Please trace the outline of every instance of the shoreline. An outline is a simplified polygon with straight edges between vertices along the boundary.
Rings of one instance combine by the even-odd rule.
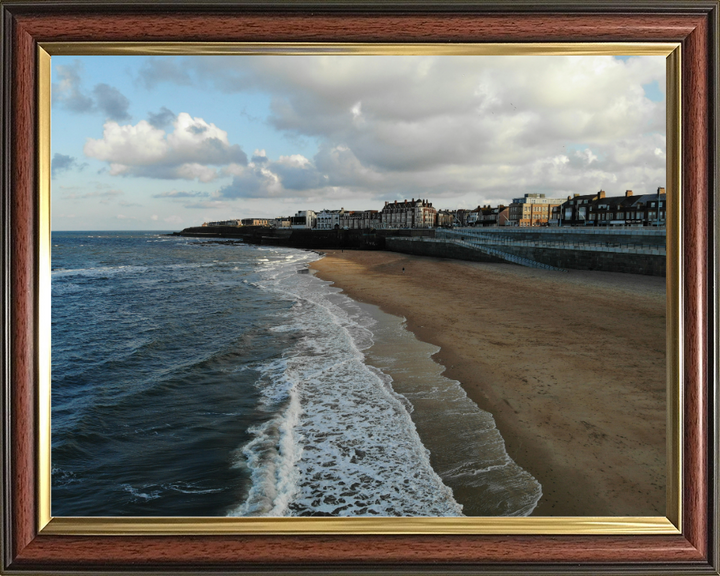
[[[419,340],[441,348],[432,358],[445,368],[444,377],[459,381],[470,399],[493,416],[511,458],[540,482],[544,494],[532,515],[544,516],[630,516],[665,515],[665,303],[664,278],[596,272],[556,273],[503,264],[482,264],[375,251],[322,251],[325,257],[311,264],[318,277],[332,282],[354,300],[378,306],[385,313],[406,318],[407,327]]]
[[[531,514],[543,493],[536,479],[514,462],[509,461],[504,442],[491,414],[481,408],[468,397],[460,382],[448,378],[444,367],[432,358],[440,348],[420,340],[407,328],[405,318],[387,314],[375,305],[357,302],[348,298],[376,321],[371,327],[373,344],[363,351],[365,364],[375,368],[391,379],[392,390],[403,397],[403,403],[409,402],[409,416],[423,446],[429,453],[430,463],[434,471],[452,491],[454,499],[461,505],[465,516],[522,516]]]

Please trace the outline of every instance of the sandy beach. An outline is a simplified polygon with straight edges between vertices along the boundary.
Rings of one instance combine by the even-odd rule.
[[[445,376],[459,381],[471,399],[493,415],[511,457],[541,483],[544,494],[533,514],[543,516],[623,516],[664,515],[666,463],[665,425],[666,411],[665,356],[665,282],[663,278],[600,272],[571,271],[564,273],[525,268],[508,264],[486,264],[412,256],[390,252],[328,251],[323,259],[311,264],[321,279],[332,281],[354,300],[379,306],[386,313],[407,318],[407,327],[422,341],[441,347],[433,359],[446,368]]]

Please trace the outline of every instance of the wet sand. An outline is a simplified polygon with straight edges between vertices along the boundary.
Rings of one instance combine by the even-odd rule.
[[[544,493],[533,515],[550,516],[622,516],[665,515],[665,435],[666,401],[665,368],[665,282],[663,278],[599,272],[572,271],[568,273],[544,271],[507,264],[484,264],[372,251],[327,251],[326,257],[312,264],[320,279],[329,280],[355,300],[377,305],[385,312],[407,318],[407,326],[420,340],[441,347],[434,359],[446,368],[445,376],[459,381],[479,407],[492,413],[511,457],[541,483]]]

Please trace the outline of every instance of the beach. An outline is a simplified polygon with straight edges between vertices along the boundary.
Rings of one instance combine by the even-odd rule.
[[[487,264],[413,256],[381,251],[327,251],[324,258],[311,264],[319,278],[330,281],[356,301],[377,306],[384,312],[407,319],[407,327],[419,340],[441,348],[432,358],[445,368],[444,376],[459,381],[470,399],[493,415],[511,458],[541,483],[543,495],[532,514],[542,516],[652,516],[665,515],[666,441],[665,279],[656,277],[599,272],[573,271],[566,273],[525,268],[509,264]]]

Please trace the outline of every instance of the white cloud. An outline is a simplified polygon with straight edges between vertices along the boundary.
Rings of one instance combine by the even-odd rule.
[[[582,159],[586,165],[590,165],[593,162],[598,160],[598,158],[588,147],[584,150],[580,151],[576,151],[575,154],[577,157]]]
[[[121,125],[113,121],[105,122],[102,139],[88,139],[83,152],[88,156],[109,163],[111,175],[127,175],[169,179],[197,180],[207,182],[214,180],[218,174],[217,169],[212,167],[225,165],[233,162],[244,165],[248,159],[238,145],[230,145],[227,132],[200,118],[194,118],[186,113],[180,113],[173,123],[173,131],[168,133],[144,120],[134,125]]]
[[[640,171],[651,190],[664,183],[664,164],[650,160],[665,129],[664,103],[648,100],[642,85],[656,81],[664,87],[665,62],[663,57],[635,57],[625,61],[606,56],[490,57],[270,57],[254,58],[189,59],[186,65],[198,78],[228,92],[262,91],[272,96],[270,124],[288,135],[316,138],[320,143],[316,156],[300,166],[281,160],[265,162],[273,176],[253,169],[255,184],[239,182],[224,191],[240,196],[265,194],[307,197],[311,194],[332,195],[341,186],[378,197],[417,190],[416,196],[474,190],[488,198],[496,190],[489,183],[505,177],[503,187],[516,195],[552,185],[584,193],[595,190],[584,188],[600,176],[619,183],[635,181]],[[227,170],[227,174],[248,179],[247,168]],[[563,154],[569,158],[567,165],[556,165],[551,161]],[[270,180],[283,184],[282,190],[269,191]],[[532,180],[531,175],[550,178],[546,181]],[[508,173],[500,169],[505,166],[515,167]]]
[[[243,134],[245,148],[254,151],[250,158],[234,142],[240,137],[189,113],[175,114],[155,101],[149,119],[135,124],[107,121],[101,138],[87,140],[84,154],[106,163],[109,174],[202,182],[194,192],[181,189],[151,194],[155,197],[174,201],[186,209],[206,209],[217,215],[241,205],[281,213],[296,202],[307,207],[380,207],[383,200],[417,197],[428,198],[441,208],[504,202],[531,191],[558,197],[606,189],[609,195],[632,189],[641,194],[665,185],[665,103],[649,100],[643,87],[656,82],[663,90],[666,66],[663,57],[628,58],[560,56],[544,57],[467,57],[266,56],[252,57],[158,59],[158,66],[145,65],[141,74],[148,89],[163,81],[201,88],[212,106],[212,91],[230,92],[242,110],[244,94],[269,107],[258,135]],[[305,146],[301,155],[292,146],[299,141],[316,143],[316,149]],[[63,90],[72,97],[71,69]]]

